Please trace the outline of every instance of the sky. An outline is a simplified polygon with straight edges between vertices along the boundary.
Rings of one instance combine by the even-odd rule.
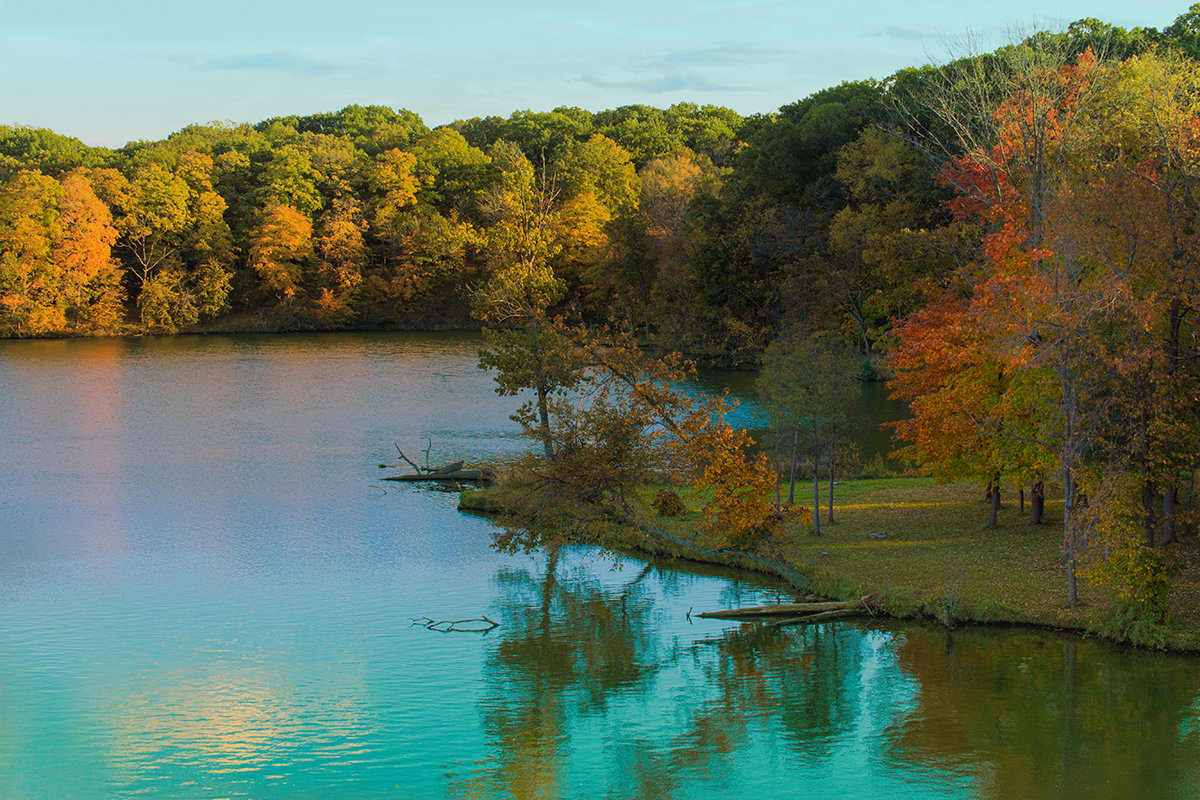
[[[680,101],[728,106],[744,115],[768,112],[842,81],[886,77],[902,67],[941,62],[969,51],[986,51],[1036,29],[1062,29],[1071,21],[1090,16],[1120,27],[1165,27],[1187,10],[1187,1],[1041,0],[608,0],[583,4],[565,0],[205,0],[0,0],[0,124],[46,127],[93,145],[118,146],[136,139],[158,140],[191,123],[260,121],[274,116],[334,111],[352,103],[411,109],[431,127],[464,118],[573,106],[595,111],[636,103],[664,107]]]

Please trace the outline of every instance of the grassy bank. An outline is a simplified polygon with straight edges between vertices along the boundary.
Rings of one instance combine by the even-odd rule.
[[[983,530],[988,509],[978,484],[939,485],[925,479],[893,478],[847,481],[835,486],[834,523],[828,524],[822,507],[822,533],[818,538],[809,527],[789,523],[781,557],[812,580],[814,593],[836,599],[849,599],[869,593],[881,595],[885,613],[904,618],[929,618],[952,624],[980,623],[1037,625],[1084,632],[1098,630],[1116,601],[1114,589],[1080,580],[1080,603],[1072,607],[1066,600],[1066,573],[1062,555],[1061,502],[1047,501],[1045,524],[1033,527],[1019,511],[1016,497],[1004,497],[997,530]],[[1191,535],[1168,550],[1177,567],[1165,627],[1165,647],[1200,653],[1200,540]],[[693,510],[678,518],[657,517],[655,522],[678,537],[696,542],[699,513]],[[506,508],[504,488],[464,496],[464,509],[494,513]],[[649,544],[641,533],[612,533],[612,547],[644,548]],[[702,498],[683,496],[690,509],[700,507]],[[655,546],[660,554],[680,555]]]

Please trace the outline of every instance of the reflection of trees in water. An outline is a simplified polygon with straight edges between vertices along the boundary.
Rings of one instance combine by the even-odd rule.
[[[918,680],[921,688],[917,705],[896,736],[897,755],[909,761],[973,774],[983,796],[1003,798],[1050,797],[1126,798],[1133,797],[1193,797],[1200,786],[1200,711],[1197,707],[1200,676],[1195,659],[1115,649],[1098,642],[1019,631],[995,630],[911,630],[898,650],[899,666]]]
[[[544,575],[538,577],[525,570],[503,570],[497,575],[502,592],[502,638],[485,665],[488,695],[483,705],[484,728],[494,743],[493,767],[469,779],[460,789],[462,796],[491,796],[497,791],[516,798],[553,798],[565,796],[561,772],[569,755],[568,722],[581,716],[602,712],[614,694],[644,691],[658,669],[656,627],[645,618],[653,611],[644,595],[643,582],[653,569],[649,564],[617,591],[607,590],[593,579],[559,576],[558,552],[549,554]]]
[[[970,791],[988,797],[1177,795],[1200,780],[1200,712],[1195,705],[1200,679],[1194,660],[1113,650],[1097,643],[1020,631],[905,628],[896,634],[841,623],[781,631],[748,625],[719,631],[699,625],[674,640],[663,632],[659,597],[684,598],[690,577],[645,567],[620,584],[572,571],[551,554],[542,570],[509,570],[498,575],[501,629],[486,662],[480,708],[491,751],[487,761],[451,789],[452,796],[556,798],[582,793],[608,797],[675,798],[753,793],[756,781],[767,787],[784,771],[799,791],[821,792],[919,780],[940,792]]]
[[[719,770],[728,756],[776,729],[793,750],[807,761],[833,757],[829,741],[858,726],[865,711],[861,698],[864,651],[862,630],[841,625],[821,625],[786,631],[748,625],[727,632],[719,639],[697,644],[692,649],[694,664],[712,689],[714,697],[692,713],[688,729],[673,741],[674,769]]]
[[[488,765],[453,789],[456,796],[566,797],[577,787],[582,769],[604,786],[604,796],[650,798],[686,797],[692,782],[723,778],[746,750],[757,746],[764,727],[784,726],[783,738],[808,755],[826,757],[829,731],[850,725],[861,713],[857,692],[862,633],[854,628],[816,627],[794,633],[747,626],[726,631],[715,638],[671,642],[660,634],[654,592],[677,598],[690,578],[669,572],[653,573],[649,565],[620,587],[606,587],[594,578],[565,575],[556,555],[550,555],[543,575],[515,569],[500,573],[502,636],[484,667],[488,695],[481,705],[485,730],[493,744]],[[761,602],[762,591],[730,586],[728,600]]]

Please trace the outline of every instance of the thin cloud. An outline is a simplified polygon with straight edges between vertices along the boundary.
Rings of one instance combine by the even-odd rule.
[[[929,32],[915,29],[898,26],[885,26],[876,30],[876,35],[884,38],[905,41],[920,41],[929,38]]]
[[[664,76],[657,78],[642,80],[614,81],[605,81],[590,77],[582,77],[583,82],[600,88],[619,89],[631,89],[651,93],[663,93],[683,91],[720,91],[724,89],[703,78],[683,76]]]
[[[328,75],[335,71],[334,67],[327,64],[282,53],[233,57],[208,61],[202,67],[207,70],[262,71],[281,72],[311,76]]]

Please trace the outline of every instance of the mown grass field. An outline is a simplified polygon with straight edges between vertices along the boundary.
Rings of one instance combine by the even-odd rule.
[[[885,610],[898,616],[925,616],[953,623],[969,622],[1029,624],[1081,630],[1090,630],[1117,599],[1112,587],[1095,585],[1082,574],[1079,583],[1080,602],[1074,606],[1067,602],[1067,572],[1063,556],[1062,499],[1047,499],[1043,525],[1029,525],[1028,513],[1021,514],[1016,493],[1004,497],[996,529],[986,530],[988,505],[978,484],[939,484],[918,477],[848,481],[834,486],[834,524],[826,523],[827,488],[823,486],[821,535],[814,535],[811,528],[789,523],[785,557],[813,580],[816,591],[843,600],[866,592],[883,595]],[[1176,568],[1167,620],[1168,644],[1174,648],[1200,650],[1200,541],[1193,535],[1167,550]]]

